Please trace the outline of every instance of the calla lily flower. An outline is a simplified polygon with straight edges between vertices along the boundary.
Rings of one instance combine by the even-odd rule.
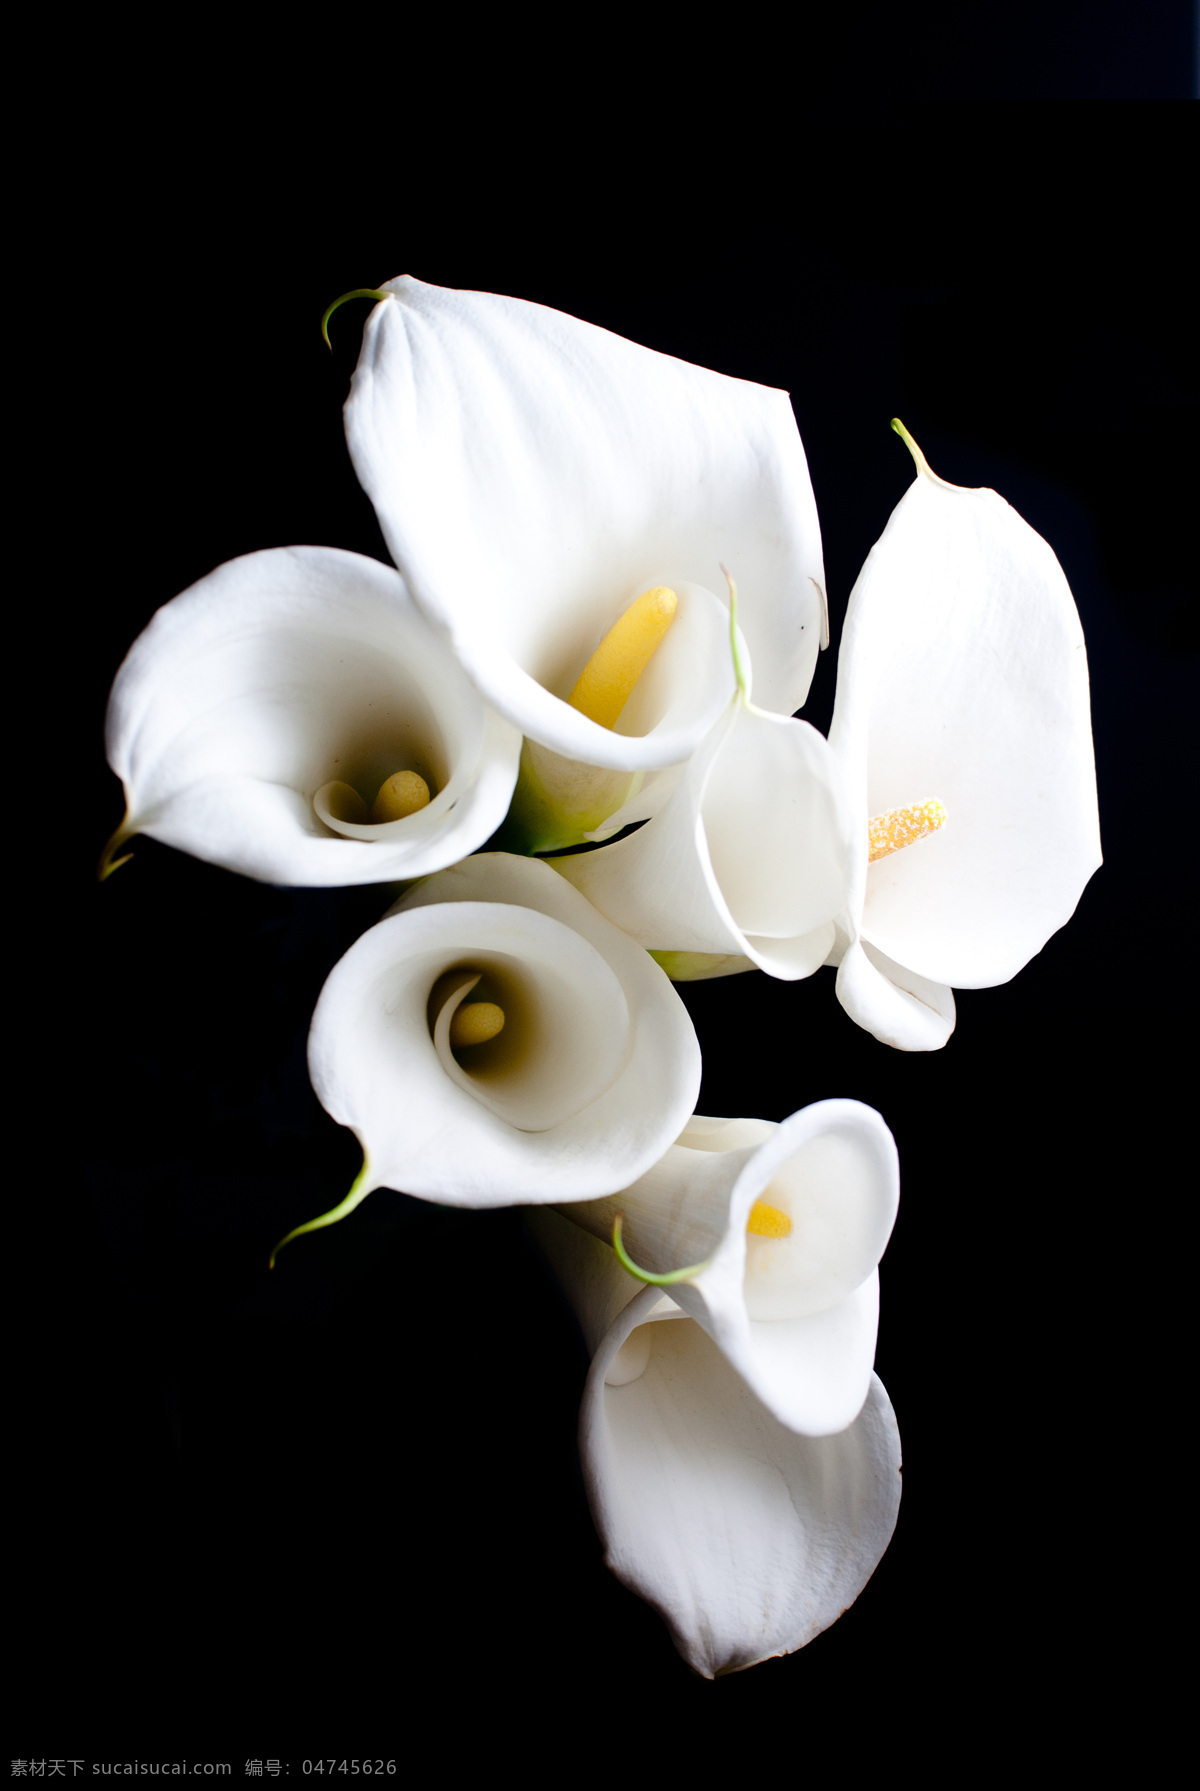
[[[851,826],[850,898],[836,952],[839,1000],[855,1020],[882,1041],[907,1050],[938,1049],[954,1027],[953,987],[981,988],[1009,981],[1067,920],[1101,859],[1084,639],[1068,583],[1050,547],[994,491],[959,488],[936,477],[904,431],[919,471],[866,562],[850,598],[841,647],[830,743],[843,768]],[[923,828],[930,813],[935,830],[896,851],[886,849]],[[882,855],[870,863],[872,832]]]
[[[314,1014],[308,1053],[313,1086],[326,1109],[360,1138],[366,1162],[349,1200],[320,1222],[343,1216],[374,1187],[386,1186],[455,1206],[484,1207],[588,1198],[633,1180],[658,1159],[686,1121],[700,1084],[700,1052],[688,1013],[659,966],[542,863],[502,854],[483,854],[423,882],[354,945],[329,976]]]
[[[838,1433],[853,1421],[866,1398],[875,1350],[879,1307],[878,1264],[894,1224],[899,1196],[898,1160],[892,1136],[877,1112],[853,1100],[826,1100],[796,1112],[781,1124],[752,1119],[716,1120],[695,1116],[663,1158],[639,1181],[615,1196],[570,1207],[571,1220],[607,1240],[620,1217],[619,1248],[645,1277],[667,1287],[676,1304],[699,1323],[779,1423],[808,1436]],[[626,1344],[619,1359],[636,1368]]]
[[[847,900],[848,847],[837,764],[824,738],[807,723],[758,709],[740,691],[684,769],[659,812],[640,829],[598,851],[555,859],[555,868],[609,918],[663,960],[678,980],[759,967],[786,981],[807,977],[825,962],[835,940],[834,921]],[[628,807],[613,820],[633,819]]]
[[[491,704],[539,746],[583,766],[630,772],[683,763],[721,713],[732,687],[725,641],[726,609],[713,590],[720,561],[735,567],[746,594],[743,625],[768,706],[789,715],[807,696],[823,626],[821,541],[806,462],[787,395],[686,364],[542,306],[494,295],[444,290],[407,277],[393,280],[370,315],[345,414],[349,449],[396,563],[422,612],[448,636],[460,660]],[[598,643],[640,592],[668,587],[679,599],[674,622],[619,720],[606,726],[566,700]]]
[[[442,640],[416,611],[395,569],[345,551],[304,547],[254,553],[223,565],[160,610],[131,649],[115,680],[107,716],[107,758],[125,787],[127,814],[105,857],[138,832],[259,880],[288,885],[345,885],[416,878],[450,865],[483,843],[503,820],[514,786],[521,740],[509,724],[487,709]],[[381,788],[396,776],[418,790],[417,801],[390,805]]]
[[[591,1509],[613,1573],[663,1614],[679,1652],[707,1679],[800,1648],[837,1619],[860,1593],[885,1551],[895,1526],[901,1490],[899,1433],[883,1383],[870,1374],[865,1399],[852,1422],[835,1435],[796,1435],[757,1397],[703,1328],[654,1287],[636,1289],[610,1249],[560,1214],[545,1210],[532,1216],[533,1229],[578,1311],[592,1359],[580,1416],[580,1452]]]

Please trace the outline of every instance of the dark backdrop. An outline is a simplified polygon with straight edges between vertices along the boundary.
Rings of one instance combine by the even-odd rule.
[[[999,108],[982,127],[961,107],[919,121],[913,139],[831,118],[767,175],[680,159],[563,188],[549,159],[482,171],[474,192],[359,143],[302,180],[269,155],[236,173],[179,175],[163,205],[135,182],[89,196],[74,225],[77,273],[38,320],[62,383],[44,462],[59,507],[31,601],[45,661],[64,664],[54,757],[62,870],[44,899],[53,984],[35,1207],[50,1235],[17,1270],[28,1310],[16,1381],[32,1395],[31,1506],[21,1551],[30,1734],[13,1751],[138,1758],[152,1717],[180,1755],[406,1757],[416,1731],[533,1760],[541,1722],[569,1713],[615,1749],[649,1719],[661,1747],[800,1711],[841,1734],[869,1708],[886,1734],[940,1751],[947,1708],[990,1726],[1043,1709],[1062,1725],[1060,1661],[1092,1653],[1120,1583],[1137,1598],[1148,1570],[1117,1532],[1154,1522],[1167,1493],[1120,1466],[1129,1439],[1161,1423],[1160,1291],[1183,1269],[1162,1132],[1170,1110],[1190,794],[1176,774],[1188,747],[1195,470],[1183,175],[1190,124],[1184,108],[1111,107],[1087,114]],[[364,308],[339,313],[329,354],[316,326],[335,294],[404,272],[550,303],[663,351],[791,391],[822,518],[835,635],[804,715],[828,726],[840,622],[857,569],[914,475],[888,420],[899,413],[944,478],[997,488],[1055,548],[1075,593],[1089,646],[1105,863],[1069,924],[1010,986],[960,995],[958,1029],[938,1055],[890,1053],[842,1015],[828,970],[797,986],[754,975],[684,989],[705,1053],[701,1110],[779,1117],[822,1096],[856,1096],[881,1110],[901,1149],[901,1216],[885,1261],[878,1361],[905,1440],[905,1496],[894,1544],[855,1607],[804,1652],[709,1687],[691,1677],[657,1617],[605,1574],[575,1467],[574,1426],[586,1362],[569,1314],[510,1211],[462,1215],[380,1191],[346,1224],[297,1243],[267,1275],[271,1243],[348,1188],[359,1154],[310,1094],[303,1051],[312,1006],[330,966],[380,911],[379,892],[289,891],[254,885],[149,842],[101,889],[92,867],[122,803],[101,755],[104,695],[124,652],[157,607],[222,561],[260,547],[311,541],[387,557],[344,450],[340,415]]]

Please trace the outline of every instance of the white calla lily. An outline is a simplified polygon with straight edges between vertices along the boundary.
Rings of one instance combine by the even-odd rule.
[[[802,1647],[845,1612],[874,1572],[894,1531],[901,1491],[899,1432],[885,1389],[873,1374],[854,1420],[835,1435],[797,1436],[758,1399],[704,1329],[651,1286],[637,1292],[610,1249],[557,1213],[533,1214],[534,1231],[578,1311],[593,1359],[580,1414],[580,1451],[591,1510],[613,1574],[661,1612],[683,1657],[708,1679]]]
[[[339,550],[304,547],[256,552],[223,565],[161,609],[131,649],[113,685],[107,721],[108,761],[125,786],[127,815],[108,851],[139,832],[256,879],[288,885],[344,885],[417,878],[449,865],[481,845],[503,820],[515,782],[521,740],[509,724],[487,709],[442,640],[416,611],[395,569]],[[369,808],[385,779],[409,771],[430,797],[417,812],[373,824]]]
[[[571,1207],[570,1218],[599,1238],[610,1239],[619,1216],[621,1247],[639,1270],[668,1288],[672,1300],[701,1325],[780,1424],[813,1437],[839,1432],[852,1422],[866,1397],[875,1350],[879,1308],[878,1265],[894,1224],[899,1196],[898,1160],[892,1136],[877,1112],[853,1100],[825,1100],[798,1111],[783,1122],[694,1118],[664,1157],[636,1183],[614,1196]]]
[[[684,1123],[699,1088],[700,1053],[690,1019],[672,985],[653,961],[543,864],[502,854],[482,854],[423,882],[359,940],[333,970],[318,1002],[310,1033],[309,1068],[318,1097],[333,1117],[356,1132],[367,1161],[349,1200],[323,1221],[342,1216],[374,1187],[386,1186],[464,1208],[583,1199],[618,1187],[656,1161]],[[503,1031],[486,1031],[478,1043],[456,1029],[468,996],[499,1018]]]
[[[720,561],[735,567],[745,592],[743,625],[768,706],[789,715],[806,697],[822,636],[821,538],[804,454],[787,394],[689,365],[542,306],[489,294],[444,290],[407,277],[391,281],[369,317],[346,411],[347,438],[356,470],[376,509],[388,545],[421,611],[448,635],[460,659],[491,704],[543,748],[585,766],[637,772],[682,763],[718,717],[733,687],[725,644],[726,611],[713,591]],[[639,593],[658,585],[678,594],[676,619],[618,722],[604,726],[565,700],[598,643]]]
[[[748,700],[748,672],[736,650],[740,685],[725,712],[676,779],[658,812],[638,831],[599,850],[555,859],[555,868],[605,914],[648,949],[671,960],[669,968],[682,980],[697,975],[726,974],[757,966],[786,981],[807,977],[825,962],[835,939],[834,920],[846,904],[849,847],[837,763],[825,739],[807,723],[760,709]],[[621,825],[636,817],[631,805],[612,818]]]
[[[1101,859],[1084,638],[1069,586],[1051,549],[995,491],[955,487],[934,476],[905,431],[919,471],[860,574],[850,599],[839,656],[837,695],[829,742],[843,767],[851,827],[850,899],[838,951],[838,997],[854,1019],[884,1042],[912,1051],[938,1048],[955,1025],[952,987],[986,987],[1010,980],[1067,920]],[[921,806],[941,809],[945,821],[926,837],[869,863],[869,823],[881,817],[880,833]]]
[[[635,821],[654,815],[664,807],[685,769],[682,764],[649,771],[614,771],[568,759],[527,738],[523,744],[517,785],[504,836],[511,849],[539,854],[588,841],[604,841]],[[702,593],[711,625],[703,641],[706,659],[681,676],[679,640],[673,662],[662,653],[662,642],[634,682],[633,694],[620,715],[653,714],[655,689],[662,689],[669,671],[683,692],[727,689],[732,678],[724,656],[716,652],[717,643],[729,627],[728,619],[709,593]],[[749,664],[749,650],[740,630],[735,630],[741,662]],[[590,672],[609,644],[606,640],[585,671]],[[633,616],[635,604],[618,625],[617,633]],[[665,640],[675,632],[673,624]]]

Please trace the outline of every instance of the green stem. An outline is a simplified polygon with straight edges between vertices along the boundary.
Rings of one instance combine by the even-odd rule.
[[[923,453],[899,418],[892,418],[890,427],[903,440],[911,455],[918,471],[936,485],[951,490],[959,489],[941,478],[932,471]]]
[[[749,700],[749,681],[739,648],[737,623],[738,597],[736,583],[723,563],[720,568],[727,581],[730,594],[730,647],[738,690],[744,700]]]
[[[336,1223],[350,1214],[372,1190],[374,1185],[368,1181],[369,1169],[368,1161],[364,1154],[363,1165],[348,1194],[339,1204],[329,1211],[292,1229],[276,1246],[271,1255],[268,1267],[273,1269],[278,1255],[284,1246],[299,1236]]]
[[[380,302],[393,296],[390,292],[378,289],[355,289],[345,293],[333,301],[327,309],[321,321],[321,332],[327,346],[333,351],[328,332],[328,323],[334,312],[345,303],[356,298],[370,298]]]
[[[129,839],[135,836],[137,828],[129,823],[128,812],[125,817],[106,843],[100,858],[97,874],[100,882],[104,881],[117,869],[132,858],[133,853],[127,853],[117,859],[112,855]]]
[[[622,1215],[616,1214],[613,1223],[612,1247],[623,1267],[636,1278],[650,1285],[667,1286],[694,1278],[706,1268],[711,1258],[700,1263],[662,1274],[654,1273],[641,1268],[630,1258],[623,1245],[621,1236],[622,1226]]]

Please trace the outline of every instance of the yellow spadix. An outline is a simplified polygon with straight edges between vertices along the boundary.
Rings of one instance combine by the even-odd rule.
[[[869,838],[869,852],[868,863],[872,863],[940,829],[947,821],[947,812],[940,800],[932,799],[919,805],[899,808],[873,818],[868,822]]]
[[[371,810],[370,820],[375,823],[388,822],[408,817],[426,807],[431,799],[430,788],[422,776],[410,770],[401,770],[388,777],[380,787]]]
[[[638,681],[673,620],[677,606],[676,593],[668,587],[654,587],[642,593],[611,628],[589,660],[567,700],[578,711],[607,729],[615,726]]]
[[[449,1040],[452,1050],[484,1043],[497,1036],[505,1026],[505,1016],[502,1008],[496,1003],[486,1001],[466,1002],[459,1006],[450,1021]]]
[[[424,778],[409,769],[391,774],[381,786],[370,810],[360,792],[344,781],[336,781],[327,787],[325,795],[330,811],[338,820],[359,825],[380,824],[406,818],[427,806],[431,799],[431,792]]]
[[[780,1238],[788,1236],[792,1229],[792,1222],[789,1216],[779,1209],[761,1200],[756,1200],[751,1209],[747,1224],[747,1232],[753,1235],[770,1238]]]

